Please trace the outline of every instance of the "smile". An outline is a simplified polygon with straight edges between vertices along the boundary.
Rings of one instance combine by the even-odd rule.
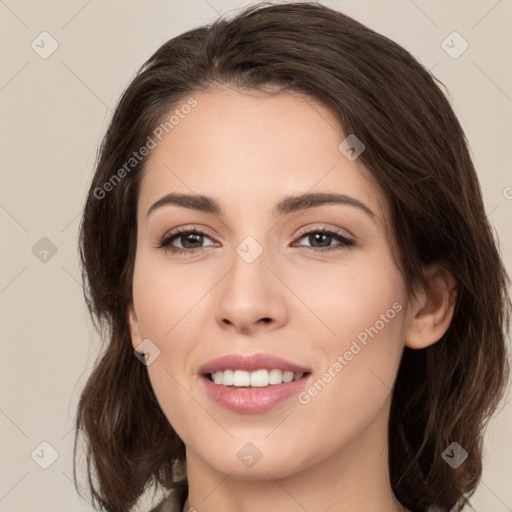
[[[283,371],[279,369],[261,369],[251,372],[240,370],[227,370],[223,371],[218,371],[209,374],[210,380],[216,384],[220,384],[224,386],[239,387],[266,387],[290,382],[301,379],[304,373],[295,373],[291,371]]]
[[[206,393],[216,404],[234,412],[243,413],[259,413],[267,411],[284,402],[291,397],[298,394],[305,386],[311,375],[311,369],[272,354],[261,354],[228,354],[210,361],[199,368],[199,374]]]

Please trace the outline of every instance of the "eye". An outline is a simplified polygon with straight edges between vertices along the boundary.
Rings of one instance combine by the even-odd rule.
[[[195,228],[180,228],[164,236],[156,245],[158,249],[175,254],[184,254],[193,255],[203,250],[208,246],[202,246],[205,239],[213,240],[204,232]],[[306,248],[319,252],[324,252],[352,247],[357,244],[354,240],[334,230],[329,230],[323,228],[300,232],[299,240],[307,238],[310,245],[299,245],[299,247]],[[338,245],[331,246],[331,241],[338,241]],[[176,240],[182,247],[177,247],[173,244]],[[211,246],[214,244],[207,244]]]
[[[314,229],[300,233],[298,240],[300,240],[307,237],[307,239],[310,244],[309,246],[300,246],[319,252],[325,252],[335,250],[339,250],[355,246],[356,242],[352,239],[335,230],[329,230],[322,228],[320,229]],[[337,240],[340,244],[333,246],[330,245],[333,240]],[[315,244],[321,244],[318,246]]]
[[[202,231],[195,228],[192,229],[188,228],[180,228],[173,232],[165,235],[156,245],[157,248],[162,250],[165,252],[170,252],[174,254],[193,254],[205,248],[202,244],[205,238],[212,239]],[[175,241],[178,241],[181,245],[181,247],[177,247],[171,244]]]

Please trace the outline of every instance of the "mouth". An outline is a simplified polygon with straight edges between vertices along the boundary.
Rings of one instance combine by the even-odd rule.
[[[231,411],[239,413],[261,413],[269,410],[280,404],[291,406],[292,402],[287,400],[301,391],[310,379],[312,373],[311,369],[275,356],[267,354],[246,355],[242,354],[233,354],[218,358],[202,366],[198,371],[205,392],[215,403]]]
[[[222,371],[208,372],[202,376],[215,384],[238,389],[263,388],[285,384],[305,378],[310,375],[310,372],[301,372],[295,373],[289,370],[283,371],[274,367],[274,369],[260,369],[251,372],[238,369],[229,369]]]

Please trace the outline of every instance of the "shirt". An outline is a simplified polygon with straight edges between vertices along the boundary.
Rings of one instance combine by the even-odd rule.
[[[182,485],[177,487],[167,498],[154,508],[148,512],[182,512],[184,506],[188,495],[188,485]]]
[[[172,492],[170,496],[156,507],[150,510],[149,512],[182,512],[188,495],[188,486],[183,486],[175,490],[177,492]],[[429,507],[428,512],[435,512],[439,510],[434,507]]]

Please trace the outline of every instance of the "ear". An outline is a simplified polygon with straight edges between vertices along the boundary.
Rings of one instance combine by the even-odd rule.
[[[427,288],[419,291],[409,311],[408,323],[406,327],[405,344],[408,348],[417,349],[426,348],[439,340],[447,330],[453,317],[457,294],[457,282],[451,273],[439,264],[433,264],[423,270],[427,283]]]
[[[134,307],[133,302],[128,305],[127,311],[127,319],[130,331],[132,345],[135,350],[139,346],[142,341],[142,337],[140,331],[139,322],[136,315]]]

